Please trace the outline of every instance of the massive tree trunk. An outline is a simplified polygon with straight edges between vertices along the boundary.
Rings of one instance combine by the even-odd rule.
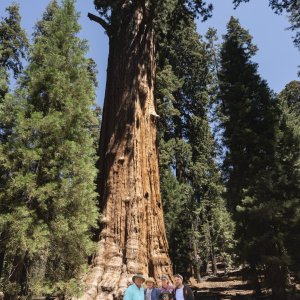
[[[151,14],[143,1],[136,1],[136,5],[130,5],[131,1],[124,1],[124,5],[111,18],[111,25],[107,30],[109,37],[109,53],[106,90],[100,141],[100,177],[99,182],[100,204],[102,216],[102,229],[99,240],[98,252],[94,259],[92,268],[85,280],[87,288],[84,298],[103,300],[120,298],[135,272],[141,273],[146,276],[152,276],[156,278],[163,274],[172,276],[171,263],[168,254],[168,245],[165,232],[159,182],[158,156],[156,134],[156,121],[157,117],[153,92],[155,75],[155,50]]]
[[[199,239],[197,239],[196,236],[192,242],[193,244],[193,254],[194,258],[193,267],[193,274],[197,282],[201,282],[201,275],[200,271],[201,265],[201,259],[199,253]],[[195,216],[195,219],[193,223],[192,224],[192,230],[194,233],[197,229],[198,231],[199,224],[198,226],[199,220],[198,216]]]

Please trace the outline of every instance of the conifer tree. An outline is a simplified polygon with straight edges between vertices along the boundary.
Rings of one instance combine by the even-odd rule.
[[[284,256],[283,266],[294,272],[299,279],[300,258],[298,249],[300,241],[299,231],[300,221],[299,209],[300,205],[299,195],[300,191],[300,169],[299,165],[300,159],[300,116],[299,112],[300,96],[300,85],[299,81],[291,81],[278,96],[278,123],[276,148],[276,152],[274,164],[274,176],[275,188],[273,192],[275,200],[273,202],[280,205],[280,214],[277,215],[277,222],[281,225],[279,229],[283,240]]]
[[[300,82],[295,80],[287,84],[283,90],[279,95],[280,100],[282,98],[290,112],[294,112],[296,116],[300,116]]]
[[[28,40],[25,31],[21,27],[20,23],[21,19],[19,12],[19,5],[13,4],[6,9],[8,16],[2,19],[0,23],[0,103],[2,103],[4,98],[6,94],[9,90],[9,81],[10,73],[11,71],[16,79],[22,70],[22,59],[25,59],[27,54],[28,48]],[[4,123],[2,118],[0,121],[0,142],[4,142],[6,138],[5,137],[9,129],[6,127],[10,125]]]
[[[266,168],[268,156],[273,155],[272,146],[274,139],[272,128],[272,121],[269,116],[271,111],[272,95],[266,83],[261,79],[257,73],[257,65],[250,60],[255,53],[257,49],[251,42],[251,37],[247,31],[241,27],[237,19],[231,17],[227,27],[227,32],[225,36],[221,51],[221,69],[219,73],[220,87],[221,110],[224,117],[221,125],[224,129],[223,142],[226,148],[225,157],[223,164],[224,171],[227,182],[227,200],[237,223],[237,233],[240,238],[241,253],[254,268],[256,261],[258,248],[249,250],[247,247],[254,244],[249,241],[259,229],[250,219],[247,208],[249,205],[249,209],[254,206],[252,198],[249,194],[252,188],[256,185],[257,177],[259,171]],[[246,208],[241,212],[241,206]]]
[[[70,295],[79,294],[80,288],[79,279],[85,267],[87,256],[93,252],[94,246],[90,236],[90,229],[96,226],[98,216],[94,181],[96,176],[94,129],[98,124],[97,116],[92,109],[95,98],[94,82],[89,69],[89,61],[85,57],[87,49],[86,42],[77,38],[80,28],[73,0],[65,0],[60,7],[54,0],[50,3],[42,20],[38,23],[30,56],[30,61],[15,97],[22,109],[16,114],[16,123],[10,139],[10,149],[6,149],[5,163],[10,167],[10,177],[4,190],[1,191],[1,206],[5,208],[2,218],[4,227],[8,228],[6,246],[10,256],[10,275],[5,283],[5,299],[15,299],[20,295],[49,293],[55,295]]]
[[[220,81],[220,95],[222,112],[225,118],[222,125],[224,129],[224,143],[228,150],[225,155],[224,168],[227,178],[228,195],[233,211],[243,198],[243,193],[250,185],[265,158],[272,153],[272,145],[270,145],[274,139],[272,126],[268,126],[272,120],[271,106],[272,100],[272,95],[265,81],[261,80],[257,72],[257,65],[250,60],[255,53],[257,49],[251,42],[251,37],[248,32],[241,27],[238,21],[232,17],[227,26],[227,33],[224,37],[224,42],[221,53],[221,70],[219,75]]]
[[[224,169],[227,181],[227,198],[230,203],[237,225],[237,231],[239,238],[239,253],[242,260],[246,261],[257,274],[264,271],[265,279],[264,284],[272,288],[273,299],[285,299],[285,293],[288,281],[289,254],[287,250],[287,240],[288,232],[286,222],[292,217],[297,220],[296,216],[292,212],[298,204],[294,193],[298,192],[297,180],[298,176],[299,139],[290,125],[291,120],[285,112],[281,104],[275,98],[266,84],[257,73],[257,65],[250,60],[257,48],[251,43],[251,37],[247,31],[241,27],[238,21],[232,17],[227,26],[227,33],[224,38],[221,54],[220,89],[221,109],[224,116],[222,124],[224,131],[223,141],[226,148],[226,154],[224,162]],[[258,292],[260,287],[256,280]]]
[[[0,66],[5,68],[7,70],[11,70],[16,78],[18,74],[22,71],[22,59],[25,59],[26,57],[28,45],[28,40],[25,31],[21,27],[21,17],[19,13],[19,5],[13,4],[6,9],[8,16],[2,19],[0,26]]]
[[[22,59],[26,58],[28,43],[27,37],[25,31],[21,29],[20,22],[21,18],[19,14],[19,9],[18,5],[13,4],[6,9],[8,16],[2,19],[0,23],[0,191],[2,192],[9,177],[10,172],[9,168],[5,165],[3,149],[7,146],[9,136],[11,135],[15,119],[18,106],[13,97],[9,92],[10,74],[13,73],[14,77],[17,78],[22,70]],[[1,218],[0,225],[0,283],[2,280],[2,274],[4,273],[6,252],[6,242],[7,228],[4,227]],[[4,208],[0,203],[0,216],[4,213]]]
[[[209,105],[208,89],[212,79],[210,72],[210,58],[205,44],[197,33],[192,15],[182,4],[178,3],[171,18],[167,19],[165,30],[160,32],[158,39],[158,63],[157,88],[158,110],[159,114],[164,116],[159,122],[160,144],[160,163],[162,194],[170,248],[170,253],[175,270],[188,276],[193,275],[200,281],[200,265],[215,258],[214,252],[219,255],[221,251],[220,244],[222,230],[227,231],[229,237],[233,240],[233,228],[224,201],[221,196],[223,190],[222,185],[215,161],[215,146],[208,121],[208,111]],[[226,225],[216,213],[217,208],[223,211],[231,225],[225,229]],[[209,233],[212,237],[209,242],[205,237]],[[209,254],[205,254],[207,248],[209,248]],[[216,230],[218,226],[223,229]],[[201,240],[206,240],[202,244]]]

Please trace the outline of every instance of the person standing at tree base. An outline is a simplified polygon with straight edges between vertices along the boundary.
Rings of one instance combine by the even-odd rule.
[[[155,288],[155,280],[151,277],[147,279],[146,279],[145,283],[147,287],[146,286],[145,293],[145,300],[159,300],[160,292],[161,291],[157,288]]]
[[[143,287],[142,288],[142,283],[146,282],[145,281],[145,279],[142,274],[137,274],[132,277],[133,284],[126,289],[123,300],[144,300],[145,296],[145,291]]]
[[[161,279],[161,285],[162,285],[160,289],[161,294],[163,291],[167,291],[171,293],[173,292],[173,287],[171,284],[170,286],[169,279],[166,275],[162,275],[160,279]]]
[[[174,277],[175,283],[175,288],[173,292],[173,298],[176,300],[194,300],[194,295],[190,287],[186,285],[183,284],[183,279],[182,275],[178,274],[177,273]]]

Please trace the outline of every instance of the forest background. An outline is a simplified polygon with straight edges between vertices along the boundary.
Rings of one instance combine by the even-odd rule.
[[[299,83],[296,79],[297,65],[287,69],[296,71],[290,77],[282,75],[287,68],[280,67],[271,73],[281,75],[274,78],[275,93],[270,89],[254,59],[258,50],[248,30],[234,17],[228,18],[224,37],[218,40],[216,30],[201,31],[202,22],[195,24],[195,16],[207,19],[212,11],[201,2],[177,2],[169,1],[157,16],[156,24],[158,48],[156,85],[155,94],[158,108],[150,114],[157,119],[161,186],[167,234],[174,271],[200,280],[202,275],[211,271],[217,275],[217,263],[221,263],[226,273],[231,265],[244,264],[253,274],[253,283],[258,294],[264,287],[271,288],[274,299],[283,299],[292,286],[291,279],[299,277],[299,174]],[[42,294],[68,295],[81,293],[77,281],[84,270],[85,263],[95,246],[91,238],[91,228],[97,234],[97,222],[104,223],[97,213],[95,186],[97,141],[99,134],[100,109],[96,105],[96,64],[89,58],[85,42],[77,38],[80,28],[73,1],[65,0],[61,6],[53,1],[35,26],[28,66],[25,60],[28,46],[25,34],[19,26],[20,21],[16,6],[10,10],[11,19],[2,20],[1,77],[1,245],[1,283],[6,299],[15,299],[17,295]],[[292,30],[288,48],[276,35],[278,43],[262,61],[281,62],[287,67],[293,55],[285,54],[283,59],[270,58],[275,49],[294,49],[291,42],[296,35],[295,46],[299,48],[299,2],[277,5],[275,0],[273,8],[278,13],[287,10]],[[100,14],[107,18],[107,2],[97,3]],[[99,82],[104,81],[104,76],[100,74]],[[102,97],[100,88],[97,99]],[[15,35],[10,36],[12,28]]]

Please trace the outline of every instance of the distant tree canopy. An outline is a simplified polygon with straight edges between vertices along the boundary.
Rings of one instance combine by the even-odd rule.
[[[161,27],[166,26],[165,22],[170,15],[173,11],[175,7],[181,5],[185,7],[187,12],[191,15],[195,17],[200,14],[206,20],[211,14],[213,7],[211,4],[207,4],[205,1],[199,0],[194,1],[192,0],[186,0],[182,1],[174,0],[167,1],[159,0],[155,0],[153,1],[141,1],[145,12],[147,16],[151,19],[155,21],[156,20],[158,26]],[[126,20],[124,13],[125,14],[129,12],[134,10],[137,5],[139,5],[138,1],[117,0],[94,0],[95,7],[99,13],[103,18],[103,20],[98,19],[99,23],[106,29],[110,31],[109,27],[111,26],[116,29],[120,25]]]
[[[28,53],[28,40],[25,31],[21,27],[20,20],[21,22],[21,17],[19,13],[19,6],[15,4],[6,9],[8,16],[2,19],[0,23],[0,67],[5,68],[12,71],[15,77],[22,71],[22,60],[26,58],[26,54]]]

